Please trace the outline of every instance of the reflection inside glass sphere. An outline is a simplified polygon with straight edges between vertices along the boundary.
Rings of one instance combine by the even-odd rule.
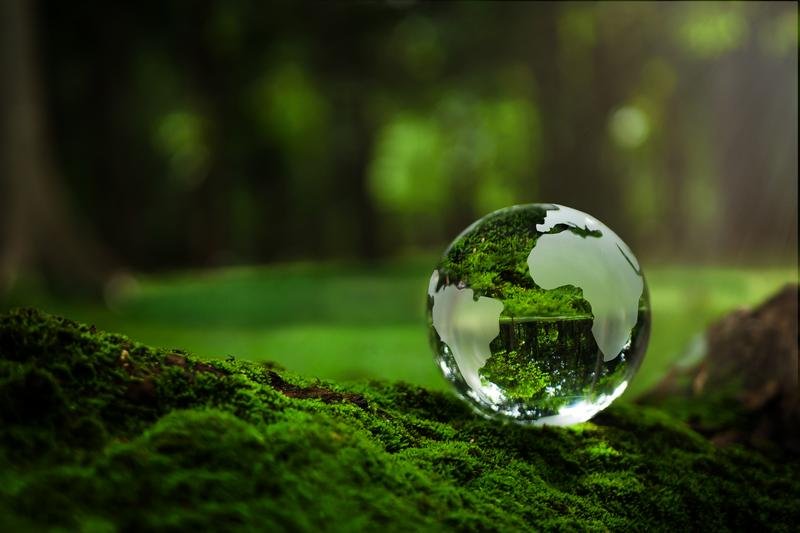
[[[566,425],[587,420],[622,394],[644,356],[649,331],[650,315],[646,284],[638,262],[626,244],[606,226],[583,212],[553,204],[531,204],[498,210],[477,221],[455,239],[432,274],[428,289],[428,312],[432,343],[442,372],[455,386],[458,393],[484,414],[532,424]]]

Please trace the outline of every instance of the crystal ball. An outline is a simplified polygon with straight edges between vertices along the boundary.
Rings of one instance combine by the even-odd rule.
[[[529,204],[500,209],[473,223],[450,244],[431,276],[428,291],[428,320],[432,345],[440,369],[461,397],[485,415],[534,425],[568,425],[585,421],[620,397],[643,360],[649,336],[650,316],[648,292],[641,266],[627,245],[611,230],[589,214],[557,204]]]

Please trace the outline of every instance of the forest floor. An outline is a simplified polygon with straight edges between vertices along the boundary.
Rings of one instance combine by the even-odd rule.
[[[794,530],[800,518],[800,462],[792,452],[774,444],[761,449],[734,442],[720,443],[695,430],[687,413],[711,409],[704,417],[720,423],[732,419],[719,402],[675,401],[666,409],[627,403],[613,406],[589,422],[566,428],[537,428],[500,423],[477,416],[452,395],[401,383],[373,382],[347,386],[295,376],[270,364],[229,359],[210,361],[176,350],[153,349],[126,337],[25,308],[0,316],[0,531],[61,529],[84,531],[264,530],[268,531],[367,530],[409,531],[450,529],[468,531],[553,530]]]
[[[210,279],[196,276],[143,282],[115,314],[76,305],[73,316],[97,314],[138,326],[152,338],[174,318],[178,329],[215,359],[178,349],[152,348],[133,339],[29,309],[13,311],[0,317],[0,532],[54,528],[85,531],[146,530],[442,530],[490,531],[527,530],[793,530],[800,521],[800,464],[796,452],[775,441],[757,446],[739,433],[756,425],[734,396],[697,398],[673,392],[666,401],[618,402],[589,422],[568,428],[532,428],[482,419],[449,393],[413,384],[383,381],[340,382],[303,377],[266,362],[226,356],[237,346],[258,347],[231,335],[232,348],[218,349],[208,339],[242,330],[256,337],[260,319],[291,326],[291,320],[317,320],[329,330],[310,329],[295,345],[333,358],[348,345],[336,336],[323,345],[323,332],[351,325],[358,340],[386,320],[386,330],[367,338],[360,354],[344,359],[344,367],[390,340],[422,318],[414,298],[381,304],[379,299],[404,293],[398,272],[382,274],[371,281],[347,271],[300,271],[294,280],[284,272],[282,284],[260,271],[235,271]],[[665,270],[649,277],[657,321],[678,324],[681,318],[665,316],[669,293],[695,324],[773,288],[783,274],[750,278],[737,271],[682,272]],[[409,343],[390,348],[430,364],[428,347]],[[343,297],[355,293],[376,303],[378,318]],[[379,367],[402,376],[415,366],[391,359]],[[675,351],[695,333],[676,329]],[[304,308],[309,299],[331,307]],[[269,294],[277,309],[257,297]],[[210,323],[220,329],[202,333]]]

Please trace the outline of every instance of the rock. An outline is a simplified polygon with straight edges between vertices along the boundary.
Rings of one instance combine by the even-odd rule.
[[[798,284],[790,284],[754,310],[738,310],[724,317],[710,326],[706,334],[706,353],[700,362],[688,368],[674,368],[642,402],[658,404],[676,398],[694,399],[698,402],[721,404],[726,403],[738,410],[744,416],[736,418],[722,417],[727,423],[720,424],[707,420],[695,420],[694,428],[706,434],[717,444],[746,443],[761,447],[775,446],[800,452],[800,389],[798,371]]]

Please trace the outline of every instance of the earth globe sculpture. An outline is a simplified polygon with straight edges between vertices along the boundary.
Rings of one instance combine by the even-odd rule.
[[[430,336],[439,368],[462,398],[484,415],[526,424],[545,425],[568,425],[586,421],[613,402],[624,391],[644,358],[649,335],[650,315],[648,292],[642,269],[628,246],[611,230],[589,214],[557,204],[529,204],[500,209],[473,223],[450,244],[431,276],[428,289],[428,316]]]

